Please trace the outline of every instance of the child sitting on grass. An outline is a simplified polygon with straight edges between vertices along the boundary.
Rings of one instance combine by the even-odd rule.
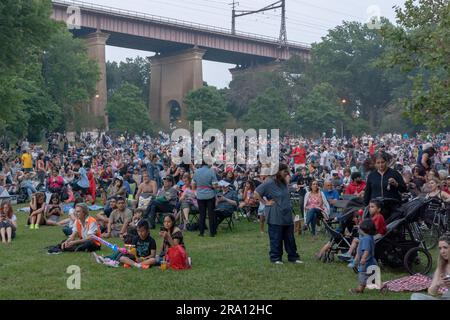
[[[92,254],[98,263],[102,263],[109,266],[118,267],[119,263],[123,263],[125,265],[133,266],[137,268],[141,268],[146,269],[156,264],[155,256],[156,254],[156,242],[150,235],[148,220],[140,220],[137,226],[137,235],[131,243],[134,247],[136,251],[135,255],[129,253],[125,254],[118,252],[108,257],[103,257],[93,253]]]
[[[0,231],[1,235],[2,243],[10,243],[15,236],[15,232],[17,228],[17,219],[14,213],[10,202],[3,202],[0,211]]]
[[[358,275],[359,285],[357,288],[353,288],[349,290],[352,293],[363,293],[366,286],[369,276],[367,273],[367,268],[373,265],[377,265],[375,257],[375,242],[373,237],[376,233],[375,225],[372,219],[366,219],[362,221],[359,227],[359,232],[360,236],[359,243],[355,260],[355,264],[358,268]]]

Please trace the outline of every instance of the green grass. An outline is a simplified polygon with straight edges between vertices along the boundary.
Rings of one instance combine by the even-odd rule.
[[[180,299],[409,299],[410,294],[396,293],[382,294],[376,291],[366,291],[364,295],[354,296],[348,293],[348,289],[357,285],[357,275],[343,263],[337,262],[325,264],[314,260],[314,255],[326,241],[325,236],[314,242],[309,234],[304,234],[295,238],[304,265],[285,264],[281,266],[270,264],[268,258],[269,242],[268,235],[259,235],[258,224],[242,220],[236,223],[233,232],[221,227],[216,238],[198,237],[196,232],[187,232],[185,239],[187,250],[193,261],[193,269],[184,271],[162,270],[155,268],[144,270],[119,268],[115,269],[96,264],[88,253],[65,253],[58,255],[47,255],[45,247],[57,244],[65,237],[59,227],[43,227],[39,230],[30,230],[25,227],[27,213],[18,212],[19,227],[16,238],[11,245],[0,245],[0,299]],[[68,290],[65,282],[69,276],[66,271],[69,265],[78,265],[81,269],[81,290]],[[405,275],[404,271],[395,272],[382,269],[382,281],[398,278]],[[107,255],[111,253],[110,249],[103,247],[101,253]],[[158,251],[162,240],[156,236]],[[153,230],[153,237],[158,235]]]

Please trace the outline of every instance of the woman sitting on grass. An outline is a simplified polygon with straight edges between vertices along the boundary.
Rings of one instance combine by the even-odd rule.
[[[163,225],[159,234],[163,239],[162,249],[160,253],[156,258],[156,265],[160,265],[161,262],[167,253],[168,249],[176,245],[180,245],[184,247],[183,237],[183,233],[179,228],[175,226],[175,219],[174,215],[170,214],[165,216],[164,220]]]
[[[447,233],[439,239],[439,253],[438,266],[434,274],[433,279],[431,285],[428,289],[428,295],[420,293],[415,293],[411,296],[411,300],[450,300],[450,233]]]
[[[55,193],[51,196],[49,203],[45,207],[45,224],[49,226],[57,226],[60,219],[63,214],[63,208],[60,199],[59,194]]]
[[[28,224],[30,227],[30,229],[39,229],[39,225],[45,225],[44,211],[45,209],[45,194],[41,192],[39,192],[32,195],[32,199],[30,205],[30,212],[28,220]]]
[[[3,202],[0,212],[0,231],[2,243],[11,243],[12,239],[15,238],[15,232],[17,228],[17,219],[13,212],[12,206],[11,206],[10,202]]]

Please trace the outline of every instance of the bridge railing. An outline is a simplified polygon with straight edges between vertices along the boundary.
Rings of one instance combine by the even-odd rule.
[[[229,29],[219,27],[170,18],[123,9],[90,3],[78,0],[52,0],[52,3],[67,6],[76,6],[82,9],[100,12],[101,13],[109,13],[133,18],[137,18],[154,22],[197,30],[198,31],[207,31],[229,36],[234,36],[251,40],[259,40],[268,42],[272,44],[279,44],[279,40],[276,38],[252,33],[237,31],[233,35]],[[288,41],[286,45],[290,47],[297,47],[301,49],[310,49],[310,45],[306,43],[293,41]]]

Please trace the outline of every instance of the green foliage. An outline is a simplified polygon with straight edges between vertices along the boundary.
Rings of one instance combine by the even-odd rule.
[[[202,121],[204,129],[212,128],[223,129],[226,122],[231,115],[226,111],[227,105],[226,99],[216,87],[210,86],[205,86],[196,90],[190,91],[186,96],[184,100],[184,104],[187,111],[187,119],[190,121]]]
[[[87,54],[86,48],[82,40],[74,38],[62,25],[51,37],[49,46],[46,49],[43,62],[43,72],[46,86],[51,96],[60,109],[65,116],[66,124],[73,122],[80,115],[76,112],[80,105],[86,104],[96,93],[96,84],[100,76],[98,65],[94,60],[90,60]]]
[[[95,93],[95,87],[98,77],[98,68],[95,62],[88,60],[86,49],[80,40],[75,40],[62,23],[57,23],[51,19],[51,1],[37,0],[4,0],[0,5],[0,113],[0,133],[10,139],[20,138],[26,136],[31,140],[39,140],[43,131],[64,130],[67,122],[73,120],[74,108],[88,101]]]
[[[429,1],[425,0],[414,1],[407,0],[404,5],[404,9],[396,7],[398,27],[388,26],[383,29],[383,34],[389,47],[384,57],[385,66],[390,67],[399,66],[401,71],[408,76],[413,88],[404,93],[402,101],[408,114],[416,124],[425,124],[430,131],[438,132],[450,128],[450,71],[449,67],[450,47],[450,2],[442,0]]]
[[[139,88],[141,92],[141,96],[148,108],[149,104],[150,76],[151,70],[150,63],[146,58],[140,57],[136,57],[135,59],[127,58],[125,62],[107,62],[106,67],[107,83],[108,97],[110,97],[122,86],[125,81]]]
[[[280,129],[280,133],[285,133],[289,130],[289,125],[291,121],[286,104],[281,94],[274,88],[269,88],[261,95],[260,95],[255,99],[251,101],[249,110],[244,119],[247,127],[257,129],[255,130],[266,129]]]
[[[149,132],[152,127],[150,122],[149,113],[141,96],[140,88],[126,82],[114,93],[114,94],[109,101],[107,107],[109,117],[110,127],[113,130],[122,131],[127,131],[131,133],[142,133],[142,131]]]
[[[341,124],[345,117],[342,106],[340,104],[340,100],[331,84],[322,83],[317,85],[312,88],[311,92],[302,99],[295,113],[295,120],[299,130],[303,134],[309,134],[312,132],[316,132],[319,130],[325,132],[333,128],[337,129],[341,127]]]

